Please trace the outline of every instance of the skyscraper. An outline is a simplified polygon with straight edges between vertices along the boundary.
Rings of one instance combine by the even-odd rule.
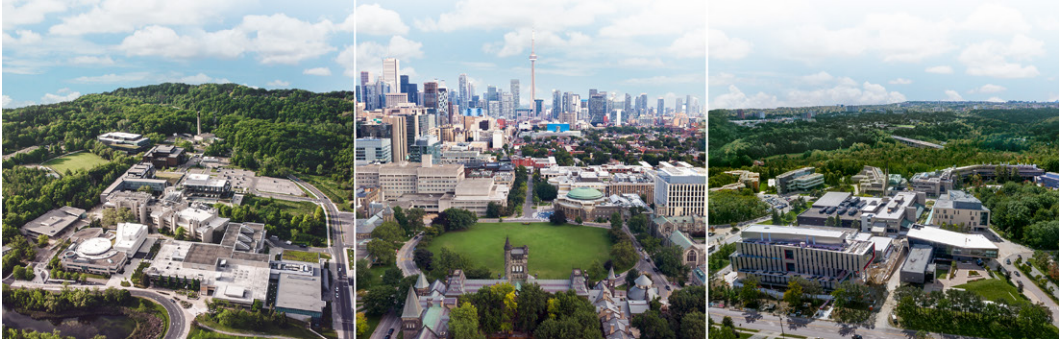
[[[552,112],[549,118],[551,120],[559,120],[560,116],[561,96],[559,90],[552,90],[553,97],[552,104]]]
[[[532,113],[536,116],[540,113],[540,105],[535,104],[535,100],[537,100],[535,91],[536,87],[535,76],[535,64],[537,57],[534,51],[534,43],[536,34],[532,31],[532,50],[531,54],[529,58],[531,62],[531,81],[532,79],[531,88],[531,102],[534,103],[534,110],[536,110]]]
[[[606,92],[599,92],[594,89],[590,91],[589,106],[589,119],[590,124],[596,124],[603,123],[608,111],[607,110],[607,103]]]
[[[452,118],[450,110],[450,103],[447,89],[443,80],[438,83],[437,96],[437,106],[438,108],[437,113],[439,119],[443,119],[443,122],[439,125],[446,125],[452,123]]]
[[[511,79],[510,89],[513,103],[513,107],[518,108],[520,105],[520,84],[518,79]]]
[[[424,106],[427,110],[429,114],[437,114],[438,98],[438,83],[435,81],[424,82]]]
[[[459,76],[458,80],[457,99],[456,101],[463,107],[469,107],[468,102],[470,100],[471,94],[468,87],[467,75],[462,73]]]
[[[665,114],[664,107],[664,98],[659,96],[657,106],[656,116],[662,116],[664,112]]]
[[[360,102],[368,102],[367,95],[366,96],[367,91],[366,87],[369,82],[371,78],[371,73],[367,71],[363,71],[360,73],[360,77],[361,95]]]
[[[396,58],[386,58],[383,62],[383,80],[389,84],[392,91],[398,90],[399,80],[398,78],[399,74],[398,68],[400,64]]]
[[[684,110],[682,104],[682,99],[680,98],[676,98],[675,109],[674,111],[675,115],[680,112],[684,112]]]
[[[406,95],[407,102],[414,102],[409,94],[409,79],[408,75],[400,75],[400,85],[399,87],[400,93],[405,93]]]

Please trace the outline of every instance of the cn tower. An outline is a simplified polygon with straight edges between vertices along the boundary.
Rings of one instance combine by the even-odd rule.
[[[532,31],[532,49],[531,54],[529,58],[531,62],[531,108],[535,116],[541,113],[537,112],[535,89],[536,91],[535,76],[535,64],[537,57],[534,51],[534,47],[535,33],[536,32]]]

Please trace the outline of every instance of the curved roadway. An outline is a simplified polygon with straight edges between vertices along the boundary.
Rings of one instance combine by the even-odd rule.
[[[130,290],[130,294],[135,297],[141,297],[150,299],[155,302],[161,304],[166,310],[169,315],[169,324],[164,339],[173,339],[182,338],[187,335],[183,332],[185,325],[184,312],[172,300],[154,292],[139,290]]]

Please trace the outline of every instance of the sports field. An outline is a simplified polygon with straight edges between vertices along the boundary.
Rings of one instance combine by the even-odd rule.
[[[66,170],[75,171],[81,169],[90,169],[98,165],[107,163],[108,161],[95,154],[88,152],[81,152],[75,154],[64,156],[50,160],[42,164],[51,168],[60,174],[64,174]]]
[[[467,255],[474,263],[473,267],[486,266],[495,274],[503,272],[505,236],[509,236],[512,247],[529,246],[529,263],[527,271],[541,279],[559,279],[569,277],[572,268],[587,269],[594,259],[602,264],[609,259],[611,246],[606,229],[572,225],[554,226],[548,223],[533,223],[526,225],[519,223],[479,223],[464,231],[445,233],[433,240],[427,248],[435,254],[435,261],[444,246],[453,251]]]

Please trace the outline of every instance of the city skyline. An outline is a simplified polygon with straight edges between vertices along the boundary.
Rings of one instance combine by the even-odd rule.
[[[267,89],[296,88],[319,92],[353,89],[353,2],[316,3],[304,5],[271,0],[144,2],[139,6],[130,6],[114,0],[104,0],[97,4],[58,4],[47,6],[5,1],[3,15],[3,72],[7,86],[3,93],[3,109],[75,100],[80,95],[166,82],[201,83],[233,83]]]
[[[699,97],[702,106],[705,90],[705,28],[700,18],[706,5],[668,1],[651,4],[611,4],[603,2],[581,2],[557,1],[550,5],[519,1],[507,6],[494,6],[476,1],[461,2],[452,7],[439,4],[421,4],[408,7],[408,0],[382,4],[362,2],[358,5],[357,71],[371,71],[373,79],[380,75],[383,58],[394,57],[401,60],[401,74],[410,76],[410,82],[444,81],[451,88],[456,86],[460,74],[466,74],[479,95],[490,85],[507,90],[510,80],[518,79],[522,85],[520,100],[522,107],[530,107],[531,76],[529,59],[532,35],[536,35],[537,72],[537,98],[550,105],[552,90],[585,94],[591,89],[635,96],[646,92],[653,103],[659,96],[666,97],[667,107],[673,107],[676,98]],[[556,7],[557,13],[575,9],[594,13],[578,20],[559,22],[555,15],[535,15]],[[668,15],[675,21],[650,19]],[[644,22],[667,22],[662,25],[645,25]],[[475,20],[456,20],[461,17],[480,18]]]
[[[760,108],[883,104],[907,101],[1054,101],[1058,99],[1058,19],[1056,2],[997,3],[984,1],[927,3],[911,2],[876,4],[865,6],[833,1],[820,1],[813,3],[774,2],[767,6],[746,3],[712,2],[709,14],[709,108]],[[758,20],[743,20],[752,15]]]

